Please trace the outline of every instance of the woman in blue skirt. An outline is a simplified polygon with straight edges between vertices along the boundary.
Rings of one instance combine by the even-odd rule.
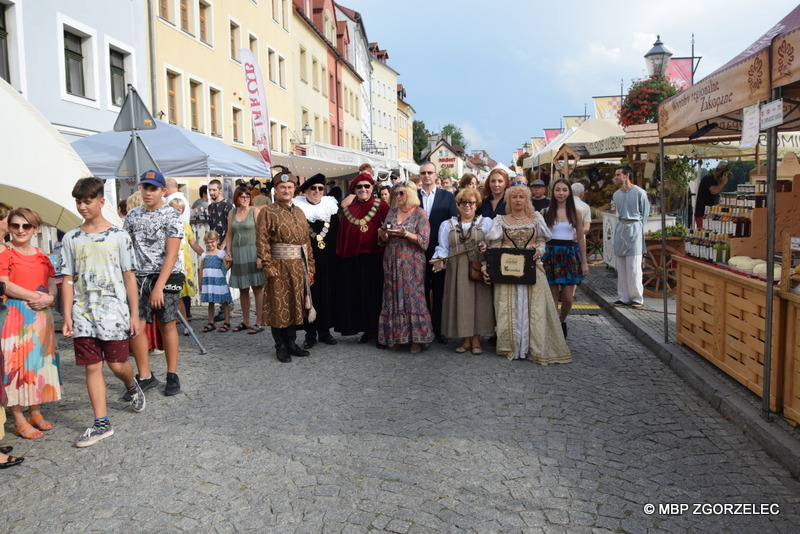
[[[559,315],[564,338],[568,337],[566,319],[572,307],[575,287],[588,275],[588,268],[583,227],[583,215],[576,207],[569,182],[563,178],[554,182],[551,196],[552,200],[544,215],[545,221],[553,236],[547,243],[543,263],[556,307],[561,303]]]

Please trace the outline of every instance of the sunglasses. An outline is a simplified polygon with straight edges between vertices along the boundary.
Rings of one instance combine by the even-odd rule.
[[[29,223],[9,223],[8,225],[10,229],[14,230],[18,230],[21,228],[26,231],[33,229],[33,225]]]
[[[458,203],[461,206],[467,207],[476,205],[476,202],[472,201],[462,201]]]
[[[216,244],[216,241],[208,241],[204,243],[208,246],[209,245]]]
[[[369,189],[371,188],[371,184],[357,184],[355,187],[355,189]]]
[[[405,196],[406,194],[406,192],[402,191],[396,191],[395,193],[394,191],[394,196]]]
[[[307,189],[314,191],[324,191],[324,186],[311,186]]]
[[[433,171],[421,171],[420,174],[423,175],[432,175],[436,173]]]

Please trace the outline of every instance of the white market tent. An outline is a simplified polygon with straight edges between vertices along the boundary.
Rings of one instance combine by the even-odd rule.
[[[45,117],[12,86],[0,78],[0,114],[7,126],[0,133],[0,201],[15,207],[29,207],[38,212],[46,224],[57,228],[62,231],[67,231],[79,225],[82,220],[77,211],[71,193],[75,182],[80,178],[92,176],[91,172],[76,153]],[[114,207],[107,204],[102,212],[112,224],[122,225]]]

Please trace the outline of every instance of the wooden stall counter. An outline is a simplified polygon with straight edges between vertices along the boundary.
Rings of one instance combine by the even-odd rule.
[[[745,277],[701,260],[676,254],[673,258],[678,268],[678,281],[676,329],[678,343],[691,348],[756,394],[763,397],[765,320],[766,312],[766,283],[761,280]],[[780,299],[776,290],[773,300],[772,344],[770,410],[779,411],[783,408],[784,382],[784,301]]]

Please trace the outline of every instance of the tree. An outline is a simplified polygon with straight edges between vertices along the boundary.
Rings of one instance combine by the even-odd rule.
[[[421,151],[427,147],[430,133],[427,129],[423,121],[415,120],[413,122],[413,157],[416,163],[420,163],[420,157]]]
[[[451,123],[444,125],[441,131],[442,136],[446,138],[449,134],[450,138],[450,144],[454,146],[461,145],[466,151],[467,143],[464,137],[463,133],[460,128]]]

